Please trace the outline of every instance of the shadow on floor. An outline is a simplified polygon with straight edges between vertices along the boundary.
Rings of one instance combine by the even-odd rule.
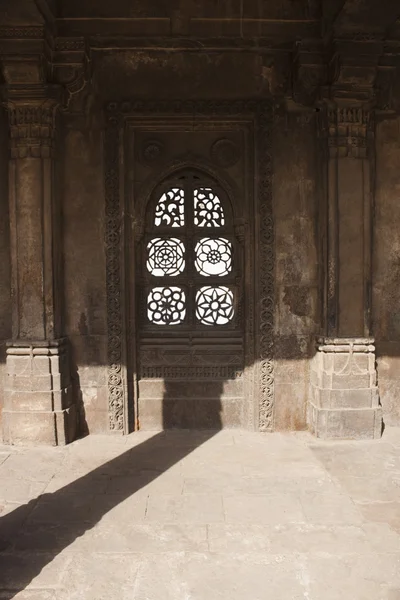
[[[43,532],[47,526],[50,534],[52,529],[57,538],[56,543],[57,550],[43,554],[37,552],[37,548],[30,548],[29,561],[24,561],[13,576],[16,580],[8,582],[5,589],[0,590],[1,600],[10,600],[27,587],[46,565],[52,561],[57,555],[98,523],[105,514],[154,480],[215,435],[216,431],[195,432],[176,443],[176,436],[170,436],[165,433],[158,433],[150,438],[53,493],[45,493],[4,516],[0,520],[0,573],[2,560],[6,560],[7,549],[12,549],[16,535],[21,527],[39,522]],[[88,505],[87,500],[94,492],[100,480],[114,478],[118,475],[118,487],[114,493],[102,493],[94,495],[94,501]],[[62,533],[53,527],[61,514],[67,510],[68,518],[60,518],[63,524]]]

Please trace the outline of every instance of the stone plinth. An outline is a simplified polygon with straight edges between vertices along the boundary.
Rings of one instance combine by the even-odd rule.
[[[318,338],[317,343],[316,354],[312,361],[310,393],[308,408],[308,421],[311,431],[318,437],[328,439],[340,438],[345,439],[368,439],[381,437],[382,428],[382,411],[380,405],[376,376],[374,340],[369,338]]]
[[[67,347],[65,340],[30,342],[23,341],[10,343],[7,348],[6,377],[4,396],[4,407],[2,415],[4,444],[36,444],[63,445],[73,440],[76,432],[76,416],[75,407],[72,402],[72,395]]]

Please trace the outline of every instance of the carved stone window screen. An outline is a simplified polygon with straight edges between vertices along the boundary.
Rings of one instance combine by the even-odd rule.
[[[141,128],[145,122],[175,122],[179,119],[186,123],[203,122],[211,126],[221,122],[232,123],[234,127],[247,128],[254,143],[254,162],[250,161],[247,166],[254,165],[254,223],[249,223],[249,232],[254,245],[254,276],[248,281],[253,282],[251,296],[246,309],[246,371],[245,378],[247,395],[254,399],[254,417],[249,413],[249,428],[256,427],[262,431],[273,430],[274,398],[274,239],[274,227],[272,205],[272,175],[271,136],[273,120],[273,110],[270,101],[260,100],[145,101],[111,102],[106,108],[105,157],[105,212],[106,224],[105,235],[106,257],[108,354],[108,398],[110,431],[127,432],[132,428],[133,417],[128,400],[128,371],[135,368],[129,358],[133,353],[126,336],[132,336],[126,291],[130,286],[124,264],[129,229],[124,227],[124,215],[131,209],[126,204],[126,183],[122,157],[126,150],[125,142],[128,129]],[[242,240],[246,234],[246,224],[237,225],[237,234]],[[228,237],[221,231],[221,237]]]
[[[186,330],[194,330],[204,327],[239,327],[240,323],[236,308],[241,283],[238,273],[239,261],[236,255],[231,205],[226,193],[217,182],[199,170],[184,170],[175,174],[156,188],[147,208],[145,242],[141,247],[145,255],[141,262],[142,278],[146,291],[141,297],[141,329],[159,329],[163,326],[169,329],[173,326]],[[184,287],[172,288],[177,283]],[[179,300],[178,288],[182,292]]]

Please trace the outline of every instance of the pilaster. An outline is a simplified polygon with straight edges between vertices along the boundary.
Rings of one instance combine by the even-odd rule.
[[[324,166],[326,181],[327,200],[326,213],[326,251],[327,257],[325,289],[326,299],[326,311],[324,328],[328,336],[348,337],[370,336],[371,245],[372,231],[371,217],[372,213],[374,165],[374,113],[364,106],[345,106],[330,101],[322,110],[321,119],[321,134],[324,154],[327,159]]]
[[[320,136],[325,196],[321,203],[322,214],[321,231],[324,241],[324,317],[321,329],[323,336],[317,340],[315,356],[312,363],[308,418],[310,428],[318,437],[362,439],[380,437],[382,429],[382,418],[376,376],[374,340],[371,336],[371,272],[375,151],[374,130],[374,112],[376,105],[375,83],[378,71],[379,54],[382,50],[381,43],[373,41],[359,43],[349,40],[339,40],[334,43],[330,71],[331,78],[319,107],[320,117]]]
[[[2,418],[4,442],[12,444],[64,444],[74,439],[76,418],[71,392],[68,344],[62,338],[62,294],[60,209],[55,188],[55,168],[57,112],[60,102],[60,87],[39,84],[11,85],[5,89],[5,104],[8,112],[10,143],[9,172],[9,198],[12,287],[12,340],[7,344],[6,377]],[[12,79],[12,69],[8,68],[7,75]]]

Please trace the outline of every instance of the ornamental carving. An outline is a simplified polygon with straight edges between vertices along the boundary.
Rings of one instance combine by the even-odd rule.
[[[120,180],[119,167],[119,124],[117,119],[111,116],[108,120],[105,138],[105,206],[106,228],[105,232],[106,264],[107,321],[108,337],[107,347],[108,363],[107,384],[108,388],[109,426],[111,431],[123,431],[125,427],[125,416],[124,411],[126,394],[123,377],[123,350],[122,283],[121,252],[121,226],[122,222],[121,213],[121,203],[119,189]]]
[[[56,43],[56,51],[85,51],[85,40],[82,38],[57,38]]]
[[[274,395],[274,231],[272,204],[272,177],[271,132],[273,121],[273,111],[269,102],[255,100],[221,101],[166,101],[111,102],[107,108],[107,129],[105,137],[106,240],[108,352],[108,399],[111,430],[127,430],[127,405],[125,375],[125,338],[127,327],[123,297],[125,287],[122,257],[125,248],[122,227],[124,210],[120,193],[119,153],[122,146],[119,129],[125,118],[154,115],[192,117],[198,115],[216,118],[245,119],[255,134],[257,160],[255,178],[256,183],[254,212],[256,221],[253,225],[238,222],[242,243],[248,234],[257,253],[254,259],[257,271],[250,285],[256,284],[255,296],[248,297],[241,294],[235,299],[235,284],[225,282],[224,277],[231,277],[232,249],[224,229],[226,215],[215,190],[200,184],[193,199],[193,224],[205,232],[198,237],[207,241],[212,228],[221,228],[221,233],[213,236],[213,245],[201,242],[198,251],[199,260],[194,266],[193,276],[217,267],[229,275],[212,274],[213,281],[198,288],[198,310],[194,317],[205,330],[222,317],[228,324],[220,326],[235,331],[235,325],[230,326],[230,319],[237,320],[240,312],[246,322],[245,371],[240,360],[238,364],[220,364],[213,359],[211,364],[204,364],[198,357],[191,365],[182,360],[170,365],[142,357],[137,372],[144,378],[164,378],[181,379],[200,378],[243,379],[247,397],[255,398],[258,408],[258,419],[249,408],[248,419],[250,428],[256,424],[262,432],[273,429]],[[181,239],[181,229],[186,227],[185,212],[179,207],[186,201],[177,184],[172,188],[173,198],[159,196],[160,205],[154,204],[152,235],[145,242],[146,263],[143,283],[138,278],[135,283],[141,290],[137,298],[140,319],[149,320],[149,309],[161,323],[180,322],[176,327],[184,329],[186,298],[191,282],[181,283],[179,272],[169,283],[165,282],[165,269],[179,269],[182,262],[181,251],[175,248],[153,248],[152,241],[162,238],[165,227],[175,225],[170,240],[176,239],[184,242],[184,252],[195,252],[197,243],[190,249],[190,239]],[[149,274],[149,268],[154,268],[156,263],[163,272],[163,277]],[[154,283],[146,288],[146,277],[154,277]],[[251,254],[246,253],[245,260],[251,260]],[[151,323],[150,327],[157,328],[161,326]],[[187,158],[182,161],[182,166],[187,165]],[[219,349],[214,349],[220,360]],[[143,220],[144,214],[137,216]]]
[[[0,38],[11,39],[40,39],[44,37],[44,27],[26,26],[28,27],[0,27]]]
[[[187,366],[183,367],[177,366],[167,366],[142,366],[140,370],[140,376],[145,379],[175,379],[179,380],[198,379],[203,379],[238,380],[243,379],[243,371],[238,368],[224,365],[204,366]]]
[[[258,344],[256,344],[260,370],[259,381],[259,430],[266,431],[273,429],[274,393],[274,268],[275,263],[274,250],[274,228],[272,198],[272,151],[271,130],[273,119],[272,108],[267,104],[262,104],[258,112],[256,125],[257,137],[258,165],[257,163],[259,185],[258,190],[258,210],[260,217],[258,232],[258,271],[260,310],[256,324],[257,338]]]
[[[330,155],[341,157],[351,156],[355,158],[364,158],[368,156],[369,144],[370,137],[373,133],[373,125],[370,112],[360,108],[337,108],[328,110],[328,142]]]
[[[7,105],[10,133],[10,148],[11,158],[23,158],[28,157],[43,158],[47,158],[52,155],[54,147],[55,127],[55,123],[58,104],[55,100],[48,99],[38,103],[16,102],[8,102]]]
[[[145,163],[154,164],[158,163],[162,157],[164,152],[164,147],[161,141],[157,140],[149,140],[145,142],[142,151],[142,158]]]

